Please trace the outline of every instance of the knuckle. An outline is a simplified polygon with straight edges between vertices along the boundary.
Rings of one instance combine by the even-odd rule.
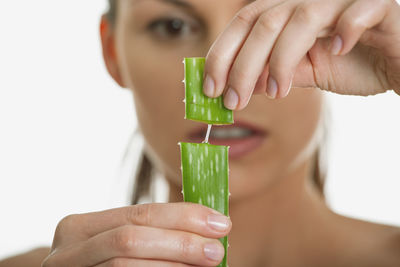
[[[295,19],[300,22],[302,23],[306,23],[306,24],[314,22],[319,18],[321,12],[321,8],[313,1],[306,1],[301,4],[296,8],[295,15]]]
[[[139,204],[141,205],[136,205],[128,209],[128,220],[129,222],[133,222],[138,225],[149,225],[151,221],[151,204]]]
[[[275,32],[281,29],[281,20],[280,16],[281,16],[279,12],[271,11],[261,15],[258,21],[259,25],[261,26],[263,31],[271,32]]]
[[[187,212],[180,214],[178,214],[177,219],[177,223],[179,226],[183,226],[190,227],[192,223],[193,217],[194,219],[196,215],[193,214],[193,211],[187,210]]]
[[[183,212],[178,215],[179,217],[179,221],[190,224],[189,223],[193,222],[193,219],[206,217],[210,212],[210,208],[207,207],[200,204],[194,203],[184,203],[184,205]]]
[[[122,226],[113,236],[111,242],[111,246],[117,250],[124,254],[131,254],[135,249],[137,244],[136,239],[136,232],[132,226]]]
[[[190,259],[193,255],[195,253],[193,253],[196,247],[194,238],[193,237],[191,234],[184,234],[180,237],[179,244],[179,252],[182,258],[183,257],[185,259]]]
[[[217,46],[213,46],[209,52],[207,56],[206,65],[206,69],[210,71],[215,71],[221,69],[226,63],[224,62],[227,62],[227,58],[223,56],[226,54],[222,49]]]
[[[258,8],[257,10],[256,5],[252,5],[250,4],[241,9],[236,15],[235,18],[238,22],[245,25],[245,26],[250,25],[252,24],[258,13]]]
[[[292,70],[288,66],[288,64],[284,64],[282,60],[278,59],[277,61],[276,59],[273,65],[271,64],[270,72],[273,76],[274,78],[279,77],[285,76],[284,75],[284,74]]]
[[[367,28],[367,27],[364,22],[360,19],[356,19],[349,17],[351,16],[347,16],[343,18],[342,25],[343,28],[350,31],[354,31],[362,29]]]
[[[239,104],[237,108],[238,110],[242,110],[247,104],[250,98],[253,91],[255,84],[255,80],[253,83],[253,79],[246,73],[240,70],[237,71],[239,72],[235,74],[235,78],[231,78],[229,82],[229,87],[234,89],[238,95],[239,97]]]
[[[290,63],[290,60],[289,60],[283,56],[275,54],[271,57],[269,73],[274,77],[274,78],[279,79],[279,77],[284,77],[288,74],[286,73],[290,73],[293,71],[293,67]]]
[[[78,220],[79,222],[79,215],[76,215],[72,214],[74,215],[69,215],[63,218],[58,224],[56,228],[56,235],[63,235],[70,232],[71,231],[76,228],[78,224],[79,226]]]
[[[249,84],[251,80],[250,73],[244,68],[236,67],[234,66],[231,71],[230,73],[229,80],[229,86],[233,88],[237,91],[240,96],[244,94],[245,94],[246,91],[250,89],[250,85]]]

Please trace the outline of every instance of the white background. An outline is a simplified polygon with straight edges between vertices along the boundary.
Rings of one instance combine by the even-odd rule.
[[[98,31],[100,15],[105,9],[105,1],[93,0],[73,0],[65,1],[43,0],[15,0],[11,1],[0,1],[0,212],[0,258],[15,253],[41,245],[50,245],[55,227],[58,221],[67,214],[105,209],[124,204],[129,192],[129,184],[119,178],[122,157],[130,135],[137,126],[130,92],[117,87],[107,74],[102,61]],[[330,170],[327,186],[328,201],[334,210],[344,214],[400,226],[400,171],[399,167],[400,141],[400,97],[392,93],[366,98],[330,95],[332,119],[330,126],[331,131]]]

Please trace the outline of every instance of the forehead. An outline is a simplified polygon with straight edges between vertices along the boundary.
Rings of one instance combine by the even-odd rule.
[[[206,20],[208,24],[217,25],[230,21],[235,14],[236,13],[245,6],[257,0],[113,0],[118,2],[117,6],[120,20],[125,20],[123,18],[132,17],[134,13],[137,18],[139,13],[141,15],[159,12],[165,8],[179,9],[199,18]]]
[[[146,2],[157,2],[178,6],[187,8],[191,8],[194,6],[199,5],[203,5],[212,4],[216,2],[214,1],[218,1],[220,2],[224,0],[120,0],[124,2],[129,5],[133,5]],[[253,2],[256,0],[241,0],[237,1],[239,2],[243,5],[245,5]],[[234,2],[234,0],[228,0],[226,1],[233,2]],[[110,0],[111,2],[115,2],[117,0]]]

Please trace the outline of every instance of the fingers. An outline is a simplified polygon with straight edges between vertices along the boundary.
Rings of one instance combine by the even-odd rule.
[[[317,37],[325,34],[331,30],[330,25],[335,14],[340,10],[331,6],[342,4],[348,0],[342,0],[328,6],[324,1],[301,2],[299,12],[295,12],[300,2],[294,1],[257,1],[249,8],[244,8],[236,17],[228,28],[214,44],[210,51],[206,61],[205,93],[210,96],[219,96],[225,87],[227,88],[224,98],[224,103],[227,108],[234,110],[241,110],[248,104],[250,97],[254,92],[261,93],[267,89],[268,95],[272,98],[285,96],[288,92],[296,67],[315,41]],[[216,86],[214,94],[210,94],[209,87],[210,83]],[[269,77],[266,81],[266,66],[270,62]],[[285,38],[280,37],[287,28],[289,29]],[[239,31],[239,38],[233,41],[235,33]],[[303,39],[298,39],[298,35],[302,35]],[[252,19],[255,15],[259,15],[256,19]],[[214,82],[209,82],[211,76]],[[278,43],[282,45],[276,49]],[[242,25],[247,22],[247,26]],[[325,12],[321,12],[324,8]],[[295,25],[299,21],[299,25]]]
[[[264,68],[264,69],[261,74],[257,81],[257,82],[254,89],[253,94],[265,94],[265,92],[266,84],[269,72],[269,65],[267,64]]]
[[[237,55],[250,31],[260,14],[269,7],[279,3],[282,0],[259,0],[248,5],[238,12],[229,25],[213,44],[208,53],[206,59],[204,75],[205,75],[204,86],[204,93],[210,97],[216,97],[221,95],[225,89],[229,71]]]
[[[68,263],[68,266],[94,266],[110,260],[114,258],[125,258],[148,259],[162,260],[204,266],[215,266],[224,258],[224,248],[218,239],[209,239],[193,233],[142,226],[127,225],[105,232],[93,237],[88,240],[63,249],[57,253],[57,251],[47,262],[48,266],[64,266],[64,263]]]
[[[337,23],[335,34],[331,42],[331,53],[335,55],[344,55],[350,51],[354,47],[366,30],[371,28],[382,22],[384,18],[392,7],[394,7],[392,1],[372,0],[360,0],[355,2],[342,14]],[[370,38],[365,39],[368,44]],[[371,40],[374,46],[373,40]]]
[[[170,203],[166,204],[156,203],[154,204],[148,204],[138,205],[87,214],[69,216],[70,218],[61,223],[58,228],[58,236],[68,236],[70,233],[76,235],[77,230],[83,232],[86,237],[82,237],[82,240],[106,231],[125,225],[141,225],[192,232],[208,237],[215,238],[219,238],[227,235],[231,227],[231,223],[230,219],[214,210],[201,205],[190,203]]]
[[[115,258],[108,261],[95,266],[96,267],[186,267],[193,266],[194,265],[190,265],[179,263],[163,261],[147,260],[138,259],[120,258]]]
[[[244,108],[248,103],[253,90],[256,86],[256,82],[264,70],[271,51],[282,29],[286,24],[294,7],[293,2],[286,2],[275,6],[266,11],[259,17],[242,47],[234,62],[229,74],[227,85],[227,91],[225,95],[224,103],[227,108],[234,110],[239,110]],[[233,93],[237,96],[232,97]],[[264,81],[261,78],[260,82]]]
[[[282,98],[288,94],[298,65],[306,56],[315,43],[315,39],[334,35],[329,48],[334,55],[340,55],[348,53],[358,41],[366,40],[372,42],[377,39],[386,50],[397,47],[393,42],[393,38],[382,44],[382,38],[377,38],[378,35],[366,34],[366,30],[380,24],[381,28],[394,30],[400,23],[398,19],[399,7],[394,0],[348,0],[326,1],[260,1],[254,2],[239,12],[232,22],[211,48],[206,61],[205,94],[212,97],[220,96],[226,88],[224,96],[224,103],[227,108],[234,110],[241,110],[247,105],[252,94],[265,92],[272,98]],[[385,16],[392,18],[384,20]]]
[[[61,221],[57,228],[53,244],[53,252],[45,261],[43,266],[95,266],[115,258],[130,258],[160,260],[207,266],[216,266],[224,256],[224,248],[218,239],[227,235],[231,227],[230,219],[216,211],[198,204],[188,203],[170,203],[166,204],[151,204],[139,205],[86,214],[68,216]],[[127,263],[122,260],[116,263],[112,261],[107,264],[123,264]]]
[[[297,6],[290,20],[280,35],[271,54],[269,65],[270,63],[269,75],[267,83],[267,94],[273,98],[281,98],[286,96],[289,92],[297,66],[314,44],[320,32],[325,31],[336,19],[339,15],[345,3],[342,1],[335,1],[329,5],[321,1],[319,2],[305,2]]]

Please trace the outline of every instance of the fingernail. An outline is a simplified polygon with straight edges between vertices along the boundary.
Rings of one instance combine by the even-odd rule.
[[[269,75],[267,84],[267,88],[266,92],[268,97],[272,99],[275,99],[277,95],[278,89],[278,85],[275,79],[271,76],[270,77]]]
[[[284,97],[286,97],[289,93],[292,87],[293,82],[293,78],[291,78],[289,86],[286,92],[285,93]]]
[[[214,97],[215,91],[215,83],[213,79],[208,75],[206,75],[206,77],[204,81],[203,88],[204,94],[208,96],[209,97]]]
[[[214,243],[209,243],[204,245],[204,253],[207,258],[213,261],[219,261],[223,258],[225,253],[224,249],[221,245]]]
[[[336,35],[332,40],[331,44],[331,48],[330,49],[332,54],[335,55],[339,55],[343,47],[343,42],[340,36],[338,35]]]
[[[208,220],[207,222],[209,226],[215,230],[220,231],[224,231],[229,227],[230,223],[228,217],[221,215],[211,214],[208,216]]]
[[[239,100],[239,98],[236,92],[231,88],[230,87],[227,91],[227,92],[224,97],[224,104],[226,108],[233,110],[237,107]]]

